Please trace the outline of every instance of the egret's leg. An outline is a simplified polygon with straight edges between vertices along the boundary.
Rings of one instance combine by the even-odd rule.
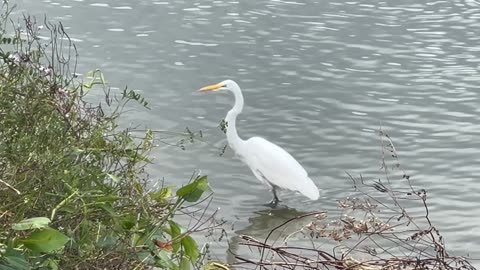
[[[276,207],[279,201],[280,201],[276,193],[276,187],[274,186],[272,186],[273,197],[271,202],[269,204],[270,206],[275,207]]]

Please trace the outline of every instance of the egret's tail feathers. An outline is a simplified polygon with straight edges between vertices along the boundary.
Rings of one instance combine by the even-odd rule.
[[[319,192],[319,190],[312,180],[308,177],[307,177],[302,184],[302,188],[298,190],[300,191],[300,193],[312,200],[318,200],[320,195]]]

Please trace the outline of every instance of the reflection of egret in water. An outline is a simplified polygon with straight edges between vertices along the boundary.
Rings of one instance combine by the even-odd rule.
[[[268,243],[274,243],[281,244],[286,239],[292,236],[291,240],[302,235],[301,233],[295,234],[304,228],[313,219],[313,215],[289,222],[283,226],[272,232],[272,230],[291,219],[307,214],[307,212],[301,212],[292,208],[285,207],[279,208],[256,211],[254,216],[248,219],[250,225],[234,232],[237,234],[230,239],[229,248],[227,252],[227,263],[232,264],[238,262],[234,256],[250,250],[241,250],[241,235],[247,235],[263,242],[268,236]],[[251,257],[251,253],[246,257]]]

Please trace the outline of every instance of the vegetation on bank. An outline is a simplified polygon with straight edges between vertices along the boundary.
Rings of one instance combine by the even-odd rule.
[[[117,93],[111,93],[100,71],[94,71],[80,79],[75,75],[76,51],[62,25],[43,22],[43,30],[33,17],[26,16],[14,22],[9,20],[11,9],[5,1],[2,7],[0,28],[0,269],[145,269],[150,266],[173,269],[188,269],[200,263],[202,254],[190,233],[202,229],[203,223],[198,222],[194,227],[185,228],[175,221],[177,212],[185,213],[185,203],[197,202],[208,189],[207,179],[203,176],[194,177],[189,184],[175,191],[170,186],[147,194],[144,166],[150,162],[148,155],[153,146],[153,133],[149,130],[140,138],[129,130],[120,128],[118,121],[126,104],[134,102],[146,108],[147,104],[140,95],[127,89]],[[102,99],[101,105],[89,103],[86,98],[89,94]]]
[[[186,228],[177,221],[178,214],[189,214],[189,205],[205,198],[209,189],[206,176],[193,176],[187,185],[176,190],[172,187],[164,187],[152,192],[147,191],[145,166],[150,163],[149,152],[154,146],[154,132],[148,130],[141,136],[129,129],[122,129],[118,124],[125,106],[148,106],[147,102],[138,94],[128,89],[115,93],[111,92],[100,71],[92,71],[81,79],[75,74],[76,51],[62,25],[43,22],[43,30],[33,18],[26,16],[14,22],[9,21],[12,9],[4,1],[0,18],[0,270],[45,269],[149,269],[153,267],[182,270],[196,268],[227,270],[231,268],[376,270],[387,269],[476,269],[464,258],[450,255],[440,232],[433,224],[429,216],[427,191],[415,186],[400,164],[397,151],[390,137],[380,130],[382,162],[381,175],[375,179],[351,176],[353,197],[338,200],[339,218],[324,211],[308,213],[291,218],[274,227],[263,240],[244,235],[238,235],[240,250],[229,250],[235,260],[229,264],[208,260],[208,248],[198,247],[192,233],[213,229],[217,225],[213,219],[202,214],[193,217],[192,226]],[[296,221],[303,224],[300,229],[282,239],[272,236]],[[291,245],[289,240],[298,237],[311,238],[311,247]],[[88,94],[102,100],[101,104],[91,104]],[[424,211],[409,211],[412,205]],[[188,137],[193,137],[193,133],[187,129]],[[226,238],[224,229],[220,238]]]

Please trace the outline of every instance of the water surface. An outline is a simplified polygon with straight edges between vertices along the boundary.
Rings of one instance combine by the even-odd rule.
[[[217,126],[232,104],[232,97],[227,94],[197,94],[194,89],[229,78],[236,80],[244,90],[246,106],[237,126],[243,138],[259,135],[268,138],[291,152],[304,166],[324,193],[317,203],[291,193],[281,193],[281,197],[294,211],[325,210],[335,211],[336,201],[351,193],[351,184],[344,173],[373,175],[380,167],[380,142],[374,131],[381,127],[394,138],[402,163],[416,185],[427,188],[433,221],[445,236],[448,250],[456,254],[480,258],[480,233],[477,229],[480,222],[479,146],[480,26],[480,1],[334,1],[185,1],[124,1],[112,0],[42,1],[25,0],[17,2],[20,10],[62,21],[80,50],[79,73],[98,67],[102,69],[113,86],[121,88],[127,85],[141,91],[150,102],[152,111],[137,110],[127,116],[132,124],[164,130],[181,131],[187,126],[193,130],[204,130],[205,142],[191,145],[184,151],[176,147],[161,145],[154,153],[156,166],[152,168],[155,178],[179,185],[187,180],[195,169],[208,175],[215,194],[213,207],[220,207],[220,216],[235,224],[235,231],[255,235],[271,227],[269,218],[259,214],[270,195],[228,149],[224,156],[219,155],[226,138]]]

